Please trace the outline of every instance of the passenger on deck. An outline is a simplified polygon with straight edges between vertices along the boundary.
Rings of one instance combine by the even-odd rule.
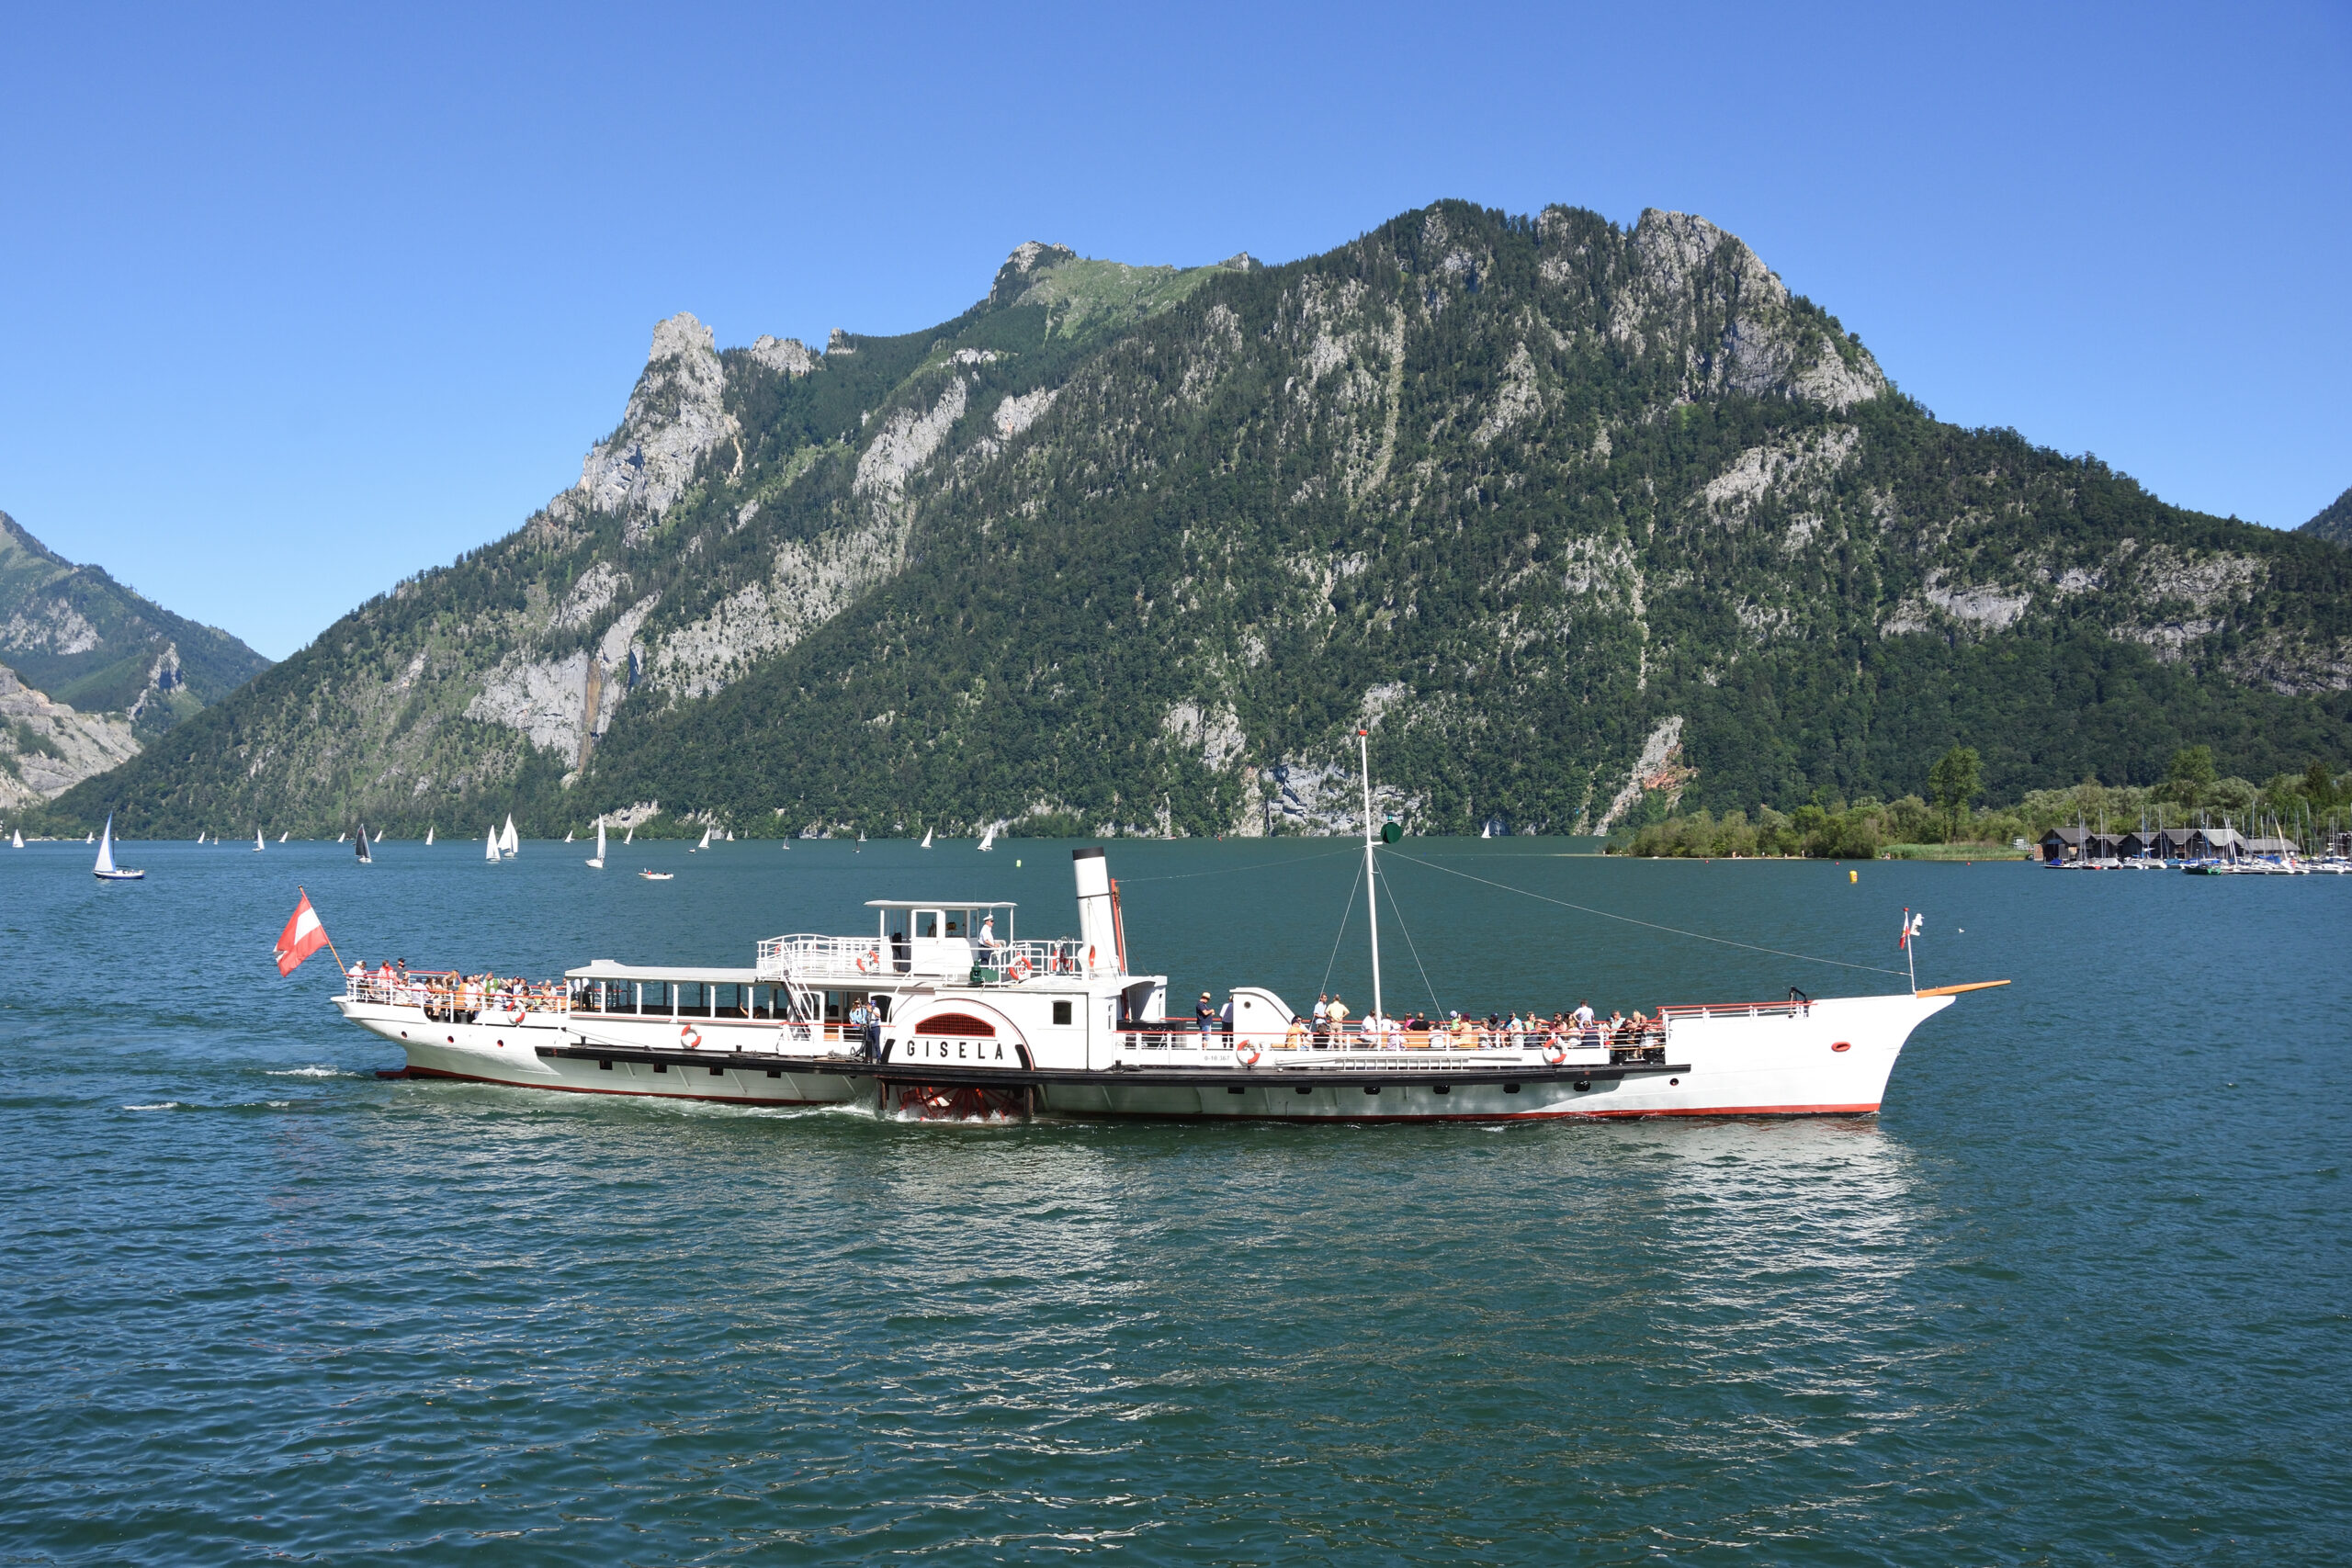
[[[984,962],[992,964],[998,950],[1003,945],[994,931],[992,914],[985,916],[978,931],[978,942],[983,953]]]
[[[1294,1015],[1289,1022],[1283,1044],[1284,1049],[1294,1051],[1303,1050],[1307,1046],[1309,1036],[1307,1021],[1304,1015]]]
[[[1196,1030],[1199,1035],[1205,1039],[1216,1032],[1220,1020],[1216,1010],[1213,1004],[1212,993],[1204,991],[1200,996],[1195,1010]]]
[[[1335,996],[1331,998],[1328,1012],[1328,1019],[1334,1048],[1345,1048],[1347,1043],[1345,1027],[1349,1015],[1348,1010],[1341,999]]]

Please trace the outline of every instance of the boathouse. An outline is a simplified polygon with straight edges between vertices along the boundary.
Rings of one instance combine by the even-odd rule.
[[[2052,829],[2041,840],[2041,858],[2049,863],[2073,863],[2086,860],[2097,861],[2118,859],[2125,837],[2101,833],[2078,828]]]

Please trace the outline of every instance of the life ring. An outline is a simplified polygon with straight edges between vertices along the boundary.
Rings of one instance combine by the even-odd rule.
[[[697,1049],[702,1043],[702,1035],[690,1024],[681,1025],[680,1036],[683,1047],[688,1049]]]
[[[508,1015],[510,1025],[519,1026],[524,1023],[527,1015],[526,1008],[516,1007],[510,1010]]]
[[[1544,1055],[1547,1064],[1555,1066],[1562,1065],[1566,1055],[1566,1048],[1555,1039],[1544,1050]]]
[[[1024,981],[1032,976],[1034,970],[1030,959],[1023,954],[1015,958],[1010,971],[1016,981]]]
[[[1096,948],[1091,944],[1086,951],[1086,969],[1090,973],[1096,967]]]
[[[1261,1058],[1261,1053],[1254,1044],[1245,1043],[1236,1049],[1236,1058],[1244,1067],[1254,1067]]]
[[[859,974],[872,974],[877,971],[879,967],[878,950],[869,949],[856,960],[855,966]]]

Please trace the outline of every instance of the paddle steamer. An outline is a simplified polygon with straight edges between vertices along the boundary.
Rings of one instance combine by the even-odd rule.
[[[1912,1031],[1976,985],[1830,998],[1664,1007],[1641,1032],[1406,1029],[1359,1021],[1302,1038],[1287,1002],[1266,987],[1233,987],[1230,1031],[1167,1018],[1169,976],[1131,969],[1117,889],[1101,848],[1073,852],[1080,934],[1044,942],[1019,939],[1011,901],[874,899],[870,935],[785,935],[759,942],[754,964],[736,969],[631,965],[602,958],[538,987],[419,973],[356,975],[334,1003],[347,1019],[403,1047],[406,1074],[575,1092],[684,1098],[766,1105],[853,1105],[917,1118],[1076,1117],[1398,1120],[1873,1113],[1893,1069]],[[1367,811],[1366,866],[1377,874]]]

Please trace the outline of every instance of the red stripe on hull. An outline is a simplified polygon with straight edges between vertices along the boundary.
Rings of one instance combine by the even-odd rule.
[[[1875,1104],[1592,1111],[1555,1111],[1490,1113],[1400,1114],[1335,1113],[1325,1115],[1238,1115],[1201,1112],[1046,1110],[1046,1115],[1077,1120],[1094,1119],[1217,1121],[1274,1121],[1305,1124],[1321,1122],[1498,1122],[1565,1120],[1637,1119],[1677,1117],[1782,1117],[1877,1114],[1881,1107]]]
[[[576,1093],[592,1095],[695,1100],[718,1103],[805,1107],[851,1103],[838,1100],[812,1100],[735,1095],[720,1096],[628,1090],[554,1084],[527,1084],[409,1065],[396,1073],[379,1074],[382,1077],[460,1081],[547,1092]]]

